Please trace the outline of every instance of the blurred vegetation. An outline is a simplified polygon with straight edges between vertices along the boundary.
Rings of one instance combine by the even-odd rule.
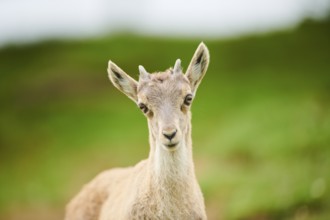
[[[297,29],[275,33],[234,39],[206,41],[211,54],[211,61],[208,73],[200,87],[193,108],[193,127],[194,155],[197,175],[205,196],[209,219],[268,219],[330,219],[330,53],[330,21],[318,22],[307,21]],[[137,79],[137,66],[143,64],[149,72],[164,70],[173,65],[178,57],[186,68],[200,40],[166,39],[119,35],[114,37],[75,41],[58,42],[54,41],[24,46],[8,46],[0,51],[0,219],[58,219],[62,218],[65,203],[87,182],[101,171],[112,167],[133,165],[148,155],[147,125],[144,117],[132,102],[113,87],[108,80],[106,70],[108,58],[112,60]]]

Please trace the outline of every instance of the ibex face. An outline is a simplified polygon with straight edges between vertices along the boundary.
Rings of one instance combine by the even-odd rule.
[[[183,140],[184,135],[187,131],[190,121],[190,106],[193,97],[191,88],[188,80],[186,76],[182,74],[180,67],[177,71],[171,70],[162,73],[150,74],[145,77],[140,78],[139,84],[137,89],[138,105],[148,119],[149,128],[153,137],[156,141],[156,145],[161,145],[167,150],[175,150]]]

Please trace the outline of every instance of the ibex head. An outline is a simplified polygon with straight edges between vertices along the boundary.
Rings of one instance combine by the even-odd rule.
[[[158,73],[151,74],[146,71],[144,67],[139,66],[139,73],[140,71],[139,81],[135,80],[128,75],[115,64],[109,60],[108,69],[109,77],[114,86],[133,100],[142,111],[147,118],[151,136],[156,142],[156,146],[161,146],[166,150],[172,151],[177,149],[181,144],[185,142],[185,136],[190,128],[190,108],[198,87],[207,70],[209,62],[209,53],[207,48],[203,42],[198,47],[185,73],[182,73],[181,62],[178,58],[175,63],[174,68]]]

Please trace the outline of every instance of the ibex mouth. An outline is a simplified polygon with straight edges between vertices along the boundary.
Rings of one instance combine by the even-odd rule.
[[[176,144],[178,143],[172,143],[165,145],[169,148],[173,148],[178,145]]]

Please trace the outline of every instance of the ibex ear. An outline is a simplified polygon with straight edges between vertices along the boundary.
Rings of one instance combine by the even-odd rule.
[[[187,67],[186,75],[190,83],[193,95],[196,91],[199,85],[207,70],[209,62],[209,52],[205,44],[202,41],[198,47],[190,63],[188,69]]]
[[[128,75],[115,64],[109,60],[108,65],[108,69],[107,69],[109,77],[114,86],[129,97],[131,99],[135,102],[137,102],[137,81],[136,81]]]

